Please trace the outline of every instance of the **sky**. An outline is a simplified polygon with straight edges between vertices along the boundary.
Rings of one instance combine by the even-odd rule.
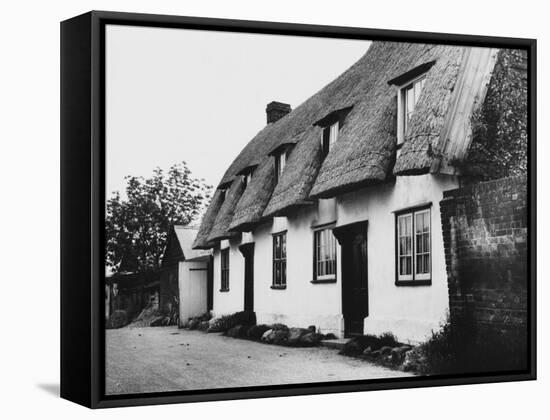
[[[217,186],[226,169],[242,149],[266,124],[265,107],[272,100],[289,103],[293,109],[334,79],[359,59],[367,50],[370,42],[364,41],[273,35],[263,35],[206,31],[107,25],[106,39],[106,189],[108,197],[114,191],[124,192],[126,175],[149,176],[156,166],[166,169],[177,162],[186,161],[194,177],[203,178],[212,186]]]

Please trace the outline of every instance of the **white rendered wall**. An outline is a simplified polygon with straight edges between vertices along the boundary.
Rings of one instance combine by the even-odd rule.
[[[364,333],[379,334],[390,330],[399,340],[415,342],[422,341],[429,336],[432,330],[437,330],[445,319],[448,309],[448,290],[439,203],[443,197],[443,191],[456,188],[458,183],[455,177],[428,174],[416,176],[398,176],[394,184],[373,187],[350,193],[338,198],[338,226],[368,219],[368,275],[369,313],[364,322]],[[432,284],[428,286],[395,286],[395,211],[431,202]]]
[[[214,250],[213,269],[214,278],[213,293],[213,314],[217,316],[235,313],[244,310],[244,258],[238,248],[240,241],[235,241],[223,240],[220,244],[220,249]],[[220,250],[229,248],[229,290],[221,292],[221,269]]]
[[[291,327],[306,327],[313,325],[325,334],[331,332],[337,335],[341,335],[343,326],[343,319],[341,313],[341,290],[340,273],[338,269],[336,283],[316,284],[310,283],[313,279],[313,230],[311,226],[312,221],[318,217],[316,209],[313,205],[312,208],[300,211],[290,218],[275,218],[272,224],[265,225],[254,231],[255,248],[254,285],[254,306],[258,323],[268,324],[278,322],[283,323]],[[271,289],[272,281],[272,254],[273,250],[272,233],[287,230],[287,286],[284,290]]]
[[[179,263],[178,273],[179,289],[179,297],[180,301],[179,308],[180,322],[185,322],[188,318],[201,315],[207,312],[207,262],[202,262],[184,261]]]
[[[379,334],[390,331],[401,341],[421,342],[444,321],[448,308],[448,294],[445,261],[440,219],[439,202],[443,197],[443,191],[458,187],[456,177],[425,174],[417,176],[398,176],[395,183],[366,188],[340,196],[336,200],[336,227],[368,219],[368,273],[369,313],[364,322],[364,334]],[[335,283],[313,284],[313,225],[326,222],[326,217],[318,213],[316,205],[296,212],[290,218],[278,217],[257,227],[253,233],[243,235],[243,241],[255,243],[254,260],[254,308],[258,323],[269,324],[279,322],[292,327],[305,327],[313,324],[323,333],[331,332],[339,336],[343,335],[341,280],[341,249],[339,245],[337,251],[337,279]],[[395,286],[395,212],[406,208],[431,203],[432,281],[431,286]],[[244,303],[244,259],[238,248],[239,242],[221,241],[221,248],[230,247],[230,292],[220,292],[220,253],[217,249],[214,254],[214,314],[219,315],[242,311]],[[272,233],[287,231],[287,286],[285,290],[272,289],[272,256],[273,250]],[[326,213],[327,203],[323,200],[321,210]]]

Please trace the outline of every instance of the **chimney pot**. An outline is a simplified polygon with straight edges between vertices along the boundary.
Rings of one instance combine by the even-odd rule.
[[[268,104],[266,108],[267,124],[275,122],[286,115],[292,111],[291,107],[289,104],[273,101]]]

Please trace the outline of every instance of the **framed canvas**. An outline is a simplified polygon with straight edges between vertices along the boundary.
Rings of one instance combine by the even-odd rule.
[[[536,116],[536,40],[95,11],[61,22],[61,397],[92,408],[529,380],[536,379],[536,216],[535,212]]]

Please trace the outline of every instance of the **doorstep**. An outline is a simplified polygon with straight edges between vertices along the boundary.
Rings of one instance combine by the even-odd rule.
[[[320,345],[323,347],[325,347],[333,349],[342,350],[349,339],[345,338],[340,338],[342,339],[321,340]]]

